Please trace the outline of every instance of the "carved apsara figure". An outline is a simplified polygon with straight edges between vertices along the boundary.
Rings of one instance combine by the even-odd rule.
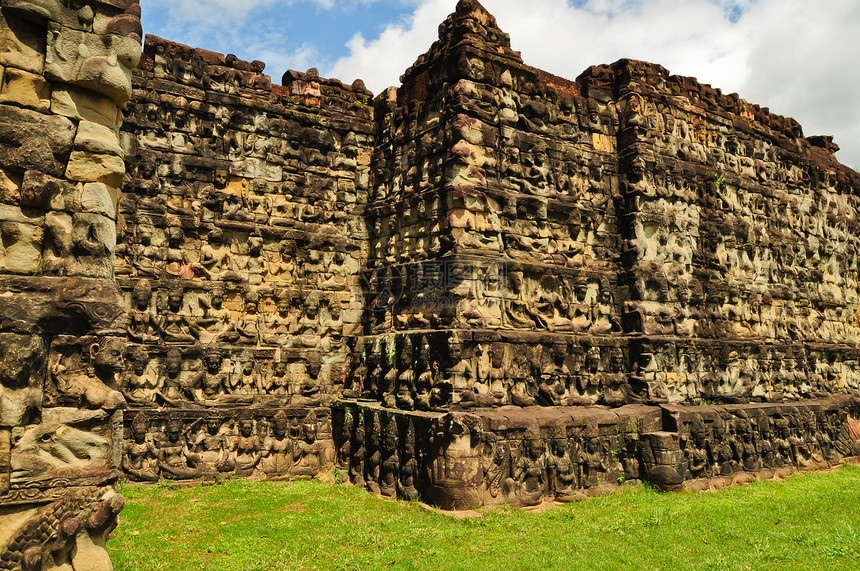
[[[202,476],[204,469],[202,458],[197,454],[192,452],[188,446],[185,431],[192,427],[183,427],[183,421],[179,418],[174,417],[168,419],[164,430],[165,439],[161,442],[157,454],[157,466],[162,476],[178,479],[193,479]]]
[[[122,468],[124,472],[131,480],[145,482],[156,482],[159,478],[157,463],[157,451],[153,442],[148,438],[149,418],[143,413],[138,413],[132,422],[131,431],[132,440],[125,442]]]
[[[228,438],[223,426],[222,418],[218,415],[209,414],[205,420],[205,428],[201,429],[194,440],[194,452],[199,455],[203,466],[203,475],[207,478],[221,478],[227,475],[235,469],[235,462],[230,455]]]

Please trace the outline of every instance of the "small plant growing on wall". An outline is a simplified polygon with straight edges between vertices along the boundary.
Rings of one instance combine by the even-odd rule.
[[[32,276],[42,276],[45,272],[47,268],[47,263],[44,258],[40,256],[37,261],[32,271]]]

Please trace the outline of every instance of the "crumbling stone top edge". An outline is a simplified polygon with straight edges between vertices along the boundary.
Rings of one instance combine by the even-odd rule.
[[[259,89],[267,86],[277,93],[279,87],[288,87],[293,82],[297,81],[314,82],[346,91],[352,92],[361,97],[372,97],[373,93],[367,89],[363,81],[359,79],[348,85],[335,78],[322,78],[316,69],[312,68],[304,72],[289,70],[282,76],[282,85],[273,84],[269,76],[262,73],[267,66],[264,62],[257,60],[250,62],[240,59],[233,54],[224,54],[200,48],[196,48],[153,35],[147,33],[144,43],[144,55],[153,58],[156,54],[164,58],[184,61],[189,63],[194,62],[217,68],[225,68],[248,74],[255,74],[264,80],[256,82]]]

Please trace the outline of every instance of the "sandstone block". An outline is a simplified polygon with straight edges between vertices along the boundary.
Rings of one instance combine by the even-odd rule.
[[[10,14],[5,11],[0,14],[0,65],[23,70],[38,74],[42,74],[44,66],[45,52],[45,30],[27,21]]]
[[[42,223],[43,219],[43,212],[29,208],[22,208],[12,205],[0,205],[0,222],[14,222],[28,224],[34,224],[38,225]]]
[[[21,427],[16,432],[16,442],[12,450],[13,471],[17,476],[18,481],[48,474],[55,476],[90,470],[104,469],[110,467],[111,447],[111,439],[109,415],[105,411],[97,410],[84,410],[68,407],[52,407],[43,409],[41,422]],[[94,428],[90,430],[81,430],[81,426],[87,423]],[[102,567],[82,567],[88,569],[106,569]]]
[[[100,155],[113,155],[124,159],[124,153],[119,143],[117,135],[112,129],[94,122],[87,121],[83,121],[79,124],[74,143],[74,149]]]
[[[15,16],[37,24],[44,24],[50,21],[61,21],[65,7],[59,2],[47,1],[43,0],[39,1],[25,0],[5,0],[3,4],[4,13],[11,14]]]
[[[45,236],[43,252],[43,261],[46,273],[53,275],[69,275],[68,266],[75,261],[72,252],[72,237],[73,223],[71,214],[53,211],[45,214]]]
[[[602,134],[598,133],[592,133],[592,140],[595,150],[603,152],[610,153],[615,152],[615,144],[614,139]]]
[[[6,68],[0,80],[0,103],[11,103],[45,112],[50,109],[51,101],[51,86],[39,75],[14,68]]]
[[[80,201],[81,209],[85,212],[101,214],[111,219],[115,219],[116,215],[119,196],[119,191],[102,183],[95,182],[83,185]]]
[[[0,333],[0,386],[4,387],[0,394],[0,426],[19,426],[33,421],[38,415],[41,409],[46,367],[47,351],[43,337],[35,335],[22,335],[11,333]]]
[[[21,197],[21,189],[22,181],[20,175],[12,172],[0,169],[0,204],[19,205]]]
[[[62,179],[54,178],[37,171],[29,171],[24,174],[21,190],[21,206],[26,207],[57,211],[70,210],[74,209],[74,202],[76,202],[75,189],[73,185]]]
[[[76,262],[69,267],[70,273],[74,275],[105,278],[111,278],[113,274],[113,256],[116,245],[116,224],[109,218],[95,213],[76,213],[73,217],[72,243]]]
[[[8,493],[10,486],[11,465],[10,461],[11,453],[11,429],[7,428],[0,428],[0,495],[4,495]]]
[[[4,157],[3,162],[12,170],[23,172],[29,170],[37,170],[56,177],[63,177],[70,153],[75,130],[72,122],[63,117],[44,115],[40,113],[7,105],[0,105],[0,156]]]
[[[116,188],[121,186],[125,173],[125,166],[122,158],[112,155],[95,154],[91,152],[75,150],[71,154],[65,176],[69,179],[82,182],[100,182]]]
[[[78,120],[85,120],[114,129],[119,120],[120,114],[115,102],[107,97],[89,90],[67,84],[53,84],[51,109],[53,113]]]
[[[39,272],[42,251],[43,233],[43,218],[39,210],[37,214],[23,212],[18,207],[0,205],[0,239],[2,243],[0,250],[0,271],[21,274],[33,274]]]
[[[139,43],[135,38],[108,35],[104,36],[85,32],[51,24],[48,33],[47,51],[45,65],[45,74],[48,79],[72,84],[90,89],[108,96],[123,108],[131,97],[131,70],[138,64],[141,52]]]

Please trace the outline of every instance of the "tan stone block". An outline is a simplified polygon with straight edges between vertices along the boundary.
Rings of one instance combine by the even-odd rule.
[[[672,385],[678,385],[686,383],[687,379],[686,373],[682,373],[666,372],[666,383]]]
[[[248,197],[249,188],[250,184],[248,179],[235,177],[231,177],[224,190],[224,192],[237,196],[244,197]]]
[[[595,150],[608,153],[615,153],[615,139],[599,133],[593,133],[592,135],[593,145]]]
[[[43,215],[35,216],[23,213],[19,208],[8,206],[0,205],[0,240],[2,244],[0,248],[0,271],[9,273],[26,274],[33,274],[38,272],[41,260],[43,236]]]
[[[122,194],[122,187],[113,187],[106,185],[105,186],[111,201],[114,207],[113,212],[115,218],[118,210],[119,205],[119,201]]]
[[[11,205],[19,205],[21,197],[22,178],[20,174],[0,169],[0,203]]]
[[[0,428],[0,496],[7,494],[10,487],[11,461],[11,428]]]
[[[4,167],[22,173],[28,170],[35,170],[57,177],[63,177],[76,129],[69,119],[54,115],[48,115],[10,105],[0,105],[0,156]]]
[[[85,151],[73,150],[70,157],[66,175],[69,180],[84,182],[101,182],[113,187],[121,187],[125,173],[125,165],[123,160],[117,156],[96,154]]]
[[[102,214],[113,220],[116,216],[117,206],[116,198],[118,200],[119,192],[102,183],[95,182],[83,185],[80,201],[81,207],[84,212],[88,212]]]
[[[40,172],[31,170],[24,174],[21,190],[21,203],[23,207],[58,211],[79,209],[78,192],[74,185],[65,180],[52,177]]]
[[[60,275],[71,275],[68,270],[69,266],[74,260],[72,253],[72,241],[73,223],[71,214],[63,212],[47,212],[45,216],[45,236],[43,251],[43,263],[47,272]]]
[[[121,115],[114,101],[109,98],[86,89],[67,84],[53,84],[51,109],[53,113],[74,119],[88,121],[111,128],[116,128],[121,120]]]
[[[86,151],[95,154],[113,155],[122,158],[124,157],[124,152],[119,143],[118,136],[112,129],[99,124],[88,121],[81,121],[75,138],[73,149],[81,151]]]
[[[15,68],[7,68],[4,72],[0,86],[0,103],[11,103],[41,111],[49,111],[51,103],[51,86],[41,76]]]
[[[20,69],[41,75],[43,73],[45,56],[46,34],[44,28],[12,15],[0,12],[0,66]]]
[[[116,244],[116,225],[114,221],[101,215],[92,213],[78,213],[73,215],[72,243],[76,258],[74,263],[69,264],[68,269],[71,275],[105,278],[113,277],[114,255]]]
[[[131,97],[131,71],[139,61],[141,53],[140,43],[135,38],[110,35],[99,35],[56,25],[49,23],[45,69],[46,78],[87,88],[110,97],[123,108]]]
[[[75,543],[75,547],[72,558],[74,569],[112,569],[113,567],[109,554],[103,544],[96,543],[86,528],[82,528],[76,537]]]
[[[0,223],[5,222],[13,222],[27,224],[42,225],[44,219],[41,211],[29,209],[22,210],[19,206],[5,205],[0,205]]]

